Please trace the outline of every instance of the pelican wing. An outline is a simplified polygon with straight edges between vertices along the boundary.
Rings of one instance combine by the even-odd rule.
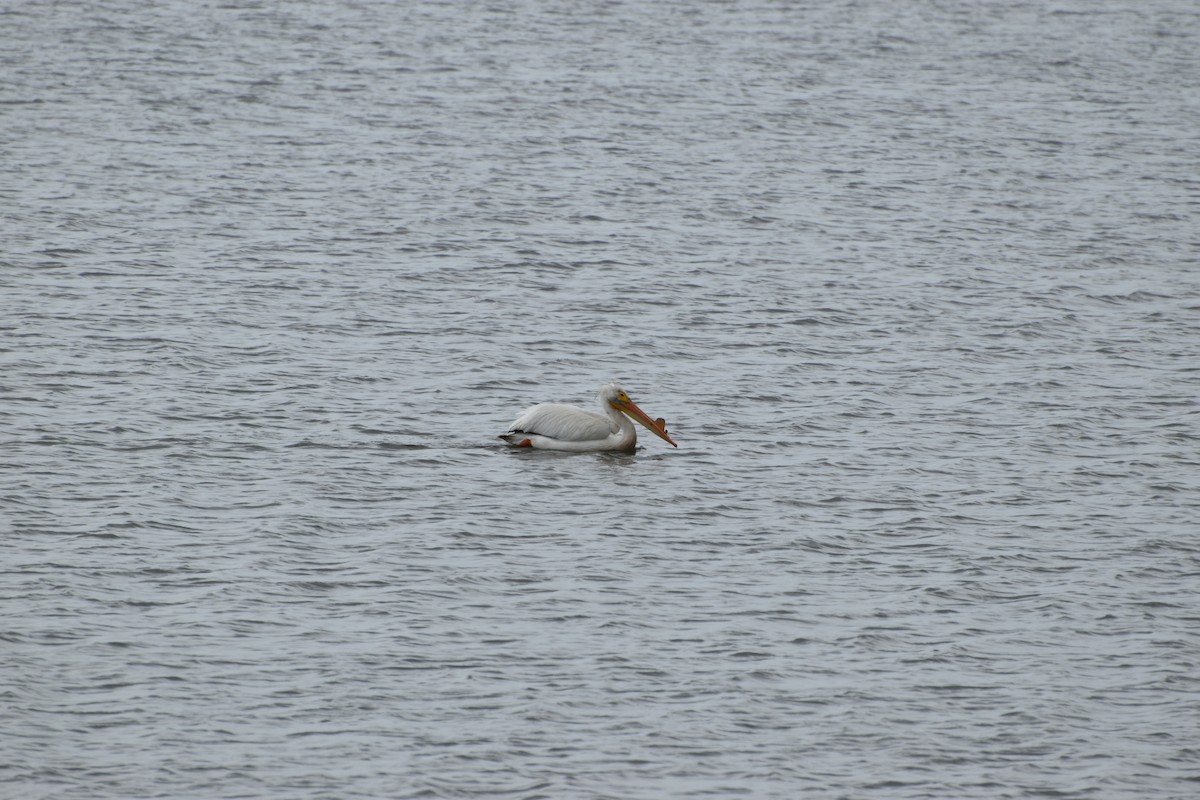
[[[609,419],[602,415],[572,406],[554,403],[543,403],[530,407],[510,425],[510,433],[516,432],[539,435],[563,441],[588,441],[605,439],[618,430],[617,426]]]

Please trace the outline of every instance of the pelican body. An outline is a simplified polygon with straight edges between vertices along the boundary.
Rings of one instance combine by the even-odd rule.
[[[601,385],[598,395],[603,414],[564,404],[544,403],[531,406],[512,423],[509,431],[499,437],[514,446],[573,452],[623,451],[632,453],[636,446],[637,434],[631,420],[638,422],[664,440],[677,447],[667,432],[663,419],[653,420],[634,403],[616,381]]]

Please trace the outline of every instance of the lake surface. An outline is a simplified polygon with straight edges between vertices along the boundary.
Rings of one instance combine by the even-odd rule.
[[[0,54],[0,797],[17,798],[1194,798],[1200,789],[1200,9],[1193,1],[645,3],[113,2],[6,5]],[[614,377],[672,430],[678,450],[643,431],[637,454],[567,455],[509,449],[497,437],[527,404],[554,400],[593,406],[596,387]]]

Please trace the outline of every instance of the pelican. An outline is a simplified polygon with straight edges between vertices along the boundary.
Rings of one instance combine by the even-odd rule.
[[[604,413],[600,414],[569,405],[553,403],[542,403],[530,407],[513,422],[509,431],[499,437],[515,447],[529,447],[540,449],[576,452],[618,451],[633,452],[636,445],[636,430],[630,420],[635,420],[672,445],[678,447],[668,434],[664,419],[653,420],[635,404],[616,381],[601,386],[597,395]]]

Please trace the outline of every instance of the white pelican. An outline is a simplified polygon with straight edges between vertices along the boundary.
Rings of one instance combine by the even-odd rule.
[[[667,433],[665,422],[660,418],[654,421],[634,403],[618,383],[614,381],[600,386],[598,397],[605,414],[599,414],[569,405],[553,403],[544,403],[531,406],[512,423],[509,431],[499,437],[514,446],[574,452],[612,451],[633,452],[636,445],[636,430],[629,419],[635,420],[672,445],[678,447]]]

